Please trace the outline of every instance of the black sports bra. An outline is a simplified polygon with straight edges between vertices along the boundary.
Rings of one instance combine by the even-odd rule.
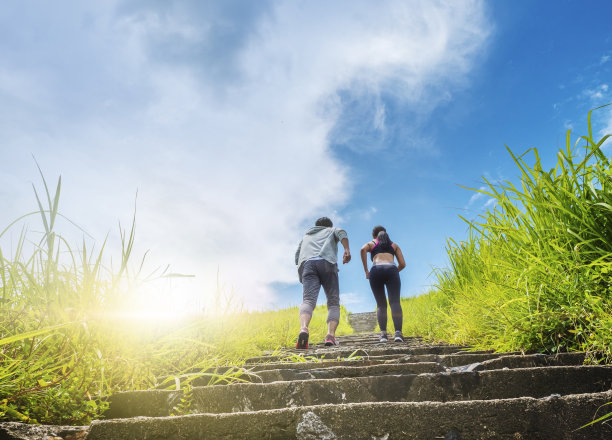
[[[381,253],[387,253],[391,254],[395,257],[395,251],[393,247],[392,248],[392,243],[390,243],[386,245],[382,245],[377,241],[372,241],[375,243],[374,247],[370,250],[371,255],[371,259],[373,262],[373,257],[378,254]]]

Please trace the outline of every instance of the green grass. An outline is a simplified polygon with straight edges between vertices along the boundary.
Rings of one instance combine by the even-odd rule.
[[[207,376],[210,383],[240,381],[241,370],[235,369],[222,374],[210,374],[209,369],[216,366],[239,365],[247,358],[294,344],[299,330],[298,307],[274,311],[230,313],[238,308],[225,305],[212,313],[167,320],[131,318],[125,314],[131,301],[129,288],[140,276],[142,260],[133,268],[131,263],[135,232],[134,221],[129,230],[121,230],[122,250],[115,267],[106,267],[105,243],[96,253],[84,242],[77,247],[71,246],[57,230],[61,184],[61,178],[52,193],[41,173],[44,190],[42,195],[34,188],[39,209],[20,217],[0,233],[0,238],[14,229],[25,219],[39,217],[43,227],[42,235],[22,229],[11,256],[0,250],[0,420],[14,420],[34,423],[83,424],[101,416],[107,406],[107,398],[117,391],[161,388],[190,390],[190,382],[197,377]],[[311,323],[311,339],[322,340],[326,333],[326,311],[318,306]],[[342,307],[339,334],[351,333],[346,310]],[[220,299],[224,292],[216,292]]]
[[[573,148],[568,130],[565,148],[558,150],[555,167],[544,169],[538,150],[534,148],[519,156],[508,150],[520,174],[520,181],[495,183],[485,180],[487,190],[476,190],[495,200],[495,206],[476,220],[463,219],[469,224],[469,237],[463,241],[448,240],[449,267],[437,272],[437,288],[423,296],[403,301],[407,331],[446,341],[469,344],[478,348],[493,348],[499,350],[536,350],[549,352],[583,350],[592,354],[592,360],[609,362],[612,358],[612,296],[610,276],[612,272],[612,163],[600,148],[609,135],[597,141],[593,137],[589,112],[587,132]]]

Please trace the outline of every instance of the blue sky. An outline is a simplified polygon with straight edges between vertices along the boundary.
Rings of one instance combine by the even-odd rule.
[[[359,249],[375,224],[383,224],[406,255],[407,267],[402,275],[404,297],[426,292],[435,281],[432,268],[444,267],[446,238],[464,239],[467,228],[458,215],[475,218],[489,201],[459,186],[481,187],[483,175],[492,180],[514,179],[518,176],[504,145],[519,153],[535,146],[551,165],[568,129],[582,136],[589,109],[612,101],[612,4],[607,1],[388,1],[300,2],[278,1],[111,1],[97,2],[7,2],[0,12],[0,226],[36,208],[31,183],[40,185],[33,154],[50,181],[63,177],[61,211],[91,234],[85,238],[98,246],[109,231],[111,254],[118,246],[117,222],[129,223],[137,190],[137,252],[149,251],[150,267],[170,265],[173,271],[194,274],[195,278],[144,286],[163,310],[211,306],[219,275],[223,287],[249,308],[271,308],[299,304],[302,295],[293,264],[293,252],[304,230],[324,214],[348,231],[354,260],[340,271],[341,300],[353,312],[372,310],[375,305],[359,260]],[[612,113],[606,108],[593,115],[596,133],[612,132]],[[60,231],[77,244],[84,234],[64,221]],[[0,240],[4,254],[9,254],[19,229]],[[41,229],[33,218],[26,225],[35,234]]]

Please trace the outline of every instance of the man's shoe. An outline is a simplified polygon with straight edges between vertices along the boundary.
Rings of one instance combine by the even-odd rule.
[[[396,331],[395,334],[394,341],[397,342],[404,342],[403,335],[401,331]]]
[[[381,336],[380,337],[379,342],[384,343],[388,342],[387,332],[381,332]]]
[[[308,331],[301,331],[299,334],[296,346],[297,349],[308,349],[308,343],[309,335]]]
[[[338,344],[334,336],[328,334],[325,339],[325,346],[337,346]]]

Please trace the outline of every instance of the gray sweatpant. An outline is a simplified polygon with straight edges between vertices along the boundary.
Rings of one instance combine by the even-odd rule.
[[[327,322],[334,321],[339,323],[340,311],[339,292],[338,269],[337,264],[333,264],[325,260],[308,260],[304,262],[300,268],[300,279],[303,285],[303,302],[300,307],[300,314],[307,314],[311,315],[316,305],[321,286],[323,287],[327,300],[327,305],[328,311]]]

